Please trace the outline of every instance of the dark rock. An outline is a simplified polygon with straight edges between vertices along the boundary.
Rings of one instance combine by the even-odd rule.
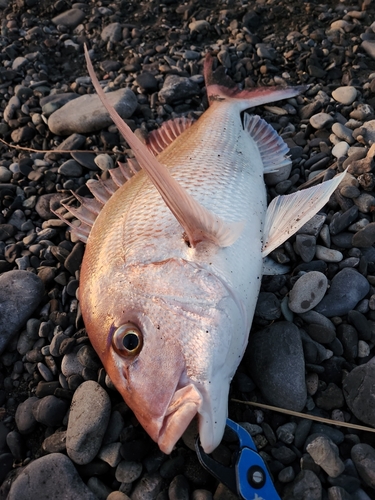
[[[59,453],[53,453],[40,458],[32,462],[22,470],[12,485],[8,496],[8,500],[50,500],[53,498],[55,500],[78,499],[83,500],[98,500],[97,498],[83,482],[79,476],[70,459],[64,455]]]
[[[18,333],[20,329],[26,322],[39,304],[44,294],[44,287],[42,281],[34,274],[29,271],[10,271],[0,276],[0,329],[1,333],[0,342],[0,353],[3,352],[9,341]]]
[[[345,268],[334,276],[327,294],[315,308],[315,311],[320,313],[328,317],[345,315],[356,306],[367,294],[369,292],[370,286],[366,278],[352,268]]]
[[[362,422],[375,427],[375,404],[373,394],[373,388],[375,385],[375,368],[374,357],[372,360],[364,364],[353,369],[345,378],[343,384],[343,391],[348,406],[355,416]]]
[[[287,322],[278,322],[261,331],[252,333],[246,353],[246,363],[253,379],[260,389],[264,397],[273,405],[298,411],[304,407],[306,400],[306,392],[304,368],[304,357],[301,339],[298,328],[294,324]]]

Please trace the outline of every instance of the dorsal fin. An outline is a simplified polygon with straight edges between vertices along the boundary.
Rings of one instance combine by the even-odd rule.
[[[146,140],[146,144],[150,151],[156,156],[162,152],[167,147],[180,135],[196,121],[191,118],[181,117],[176,118],[163,123],[159,129],[152,131],[149,135]]]
[[[210,241],[222,247],[230,246],[240,235],[244,226],[243,222],[226,223],[218,216],[212,213],[195,200],[174,178],[166,167],[159,162],[131,130],[108,101],[100,85],[95,73],[85,44],[85,54],[88,70],[95,89],[115,124],[131,148],[139,164],[145,171],[165,202],[184,230],[191,247],[202,241]]]
[[[272,102],[293,97],[305,91],[309,86],[304,85],[293,87],[261,87],[250,89],[242,90],[233,82],[229,76],[225,74],[225,70],[221,65],[216,71],[212,71],[213,59],[211,55],[207,53],[204,64],[204,73],[208,98],[210,104],[215,101],[234,99],[237,101],[240,111],[253,107]]]
[[[244,128],[257,144],[262,160],[264,168],[264,173],[270,173],[279,171],[280,169],[290,165],[290,159],[285,156],[289,150],[288,146],[272,127],[272,126],[258,116],[245,113],[244,118]]]
[[[91,228],[104,205],[110,199],[114,192],[139,171],[136,160],[132,159],[128,159],[127,163],[122,163],[118,162],[119,167],[109,170],[110,178],[105,180],[99,179],[91,179],[86,184],[94,198],[82,197],[75,193],[71,193],[81,205],[77,207],[63,201],[61,204],[71,216],[75,217],[78,221],[70,222],[64,215],[57,211],[52,212],[58,217],[69,225],[75,237],[86,243]],[[80,221],[80,225],[76,224]]]

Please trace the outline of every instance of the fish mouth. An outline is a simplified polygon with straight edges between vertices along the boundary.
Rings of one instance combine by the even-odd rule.
[[[163,453],[170,454],[174,446],[185,431],[192,420],[198,412],[202,404],[203,399],[201,394],[194,384],[191,383],[181,388],[176,390],[165,413],[157,440],[158,445]]]

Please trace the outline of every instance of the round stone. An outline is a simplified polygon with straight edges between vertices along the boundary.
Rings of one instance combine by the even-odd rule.
[[[341,86],[343,87],[339,87],[332,92],[332,96],[336,101],[341,103],[345,105],[349,105],[353,103],[357,97],[357,91],[355,87],[351,86]]]
[[[298,313],[306,312],[313,308],[321,301],[324,296],[328,286],[328,281],[325,275],[317,271],[312,271],[305,274],[297,280],[289,294],[289,307],[293,312]]]
[[[67,436],[66,445],[68,456],[76,463],[81,465],[89,463],[97,454],[101,446],[104,435],[110,418],[111,406],[110,400],[106,391],[96,382],[90,380],[81,384],[74,394],[71,405],[67,430]]]

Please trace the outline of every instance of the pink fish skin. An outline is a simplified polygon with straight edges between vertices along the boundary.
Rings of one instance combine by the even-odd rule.
[[[267,209],[264,173],[284,168],[288,163],[286,157],[287,147],[270,126],[258,117],[246,115],[243,122],[240,112],[253,106],[297,95],[303,88],[270,88],[241,91],[225,87],[227,81],[217,82],[210,69],[210,60],[206,64],[206,83],[211,106],[196,123],[174,122],[150,138],[150,150],[136,138],[106,100],[87,57],[90,75],[98,93],[120,131],[131,147],[142,169],[118,188],[108,184],[106,188],[113,193],[98,215],[89,234],[81,271],[79,294],[82,313],[88,334],[112,381],[143,427],[164,453],[169,453],[194,417],[198,417],[200,439],[204,450],[209,453],[220,443],[226,423],[229,385],[245,350],[261,282],[264,256],[274,247],[282,243],[323,206],[341,179],[336,178],[315,189],[280,198]],[[155,157],[150,153],[151,145],[180,127],[180,133]],[[91,200],[81,212],[81,218],[89,225],[86,209],[96,214],[100,211]],[[86,238],[88,232],[83,225],[77,231]],[[105,203],[96,191],[98,203]],[[111,175],[116,181],[118,172]]]

